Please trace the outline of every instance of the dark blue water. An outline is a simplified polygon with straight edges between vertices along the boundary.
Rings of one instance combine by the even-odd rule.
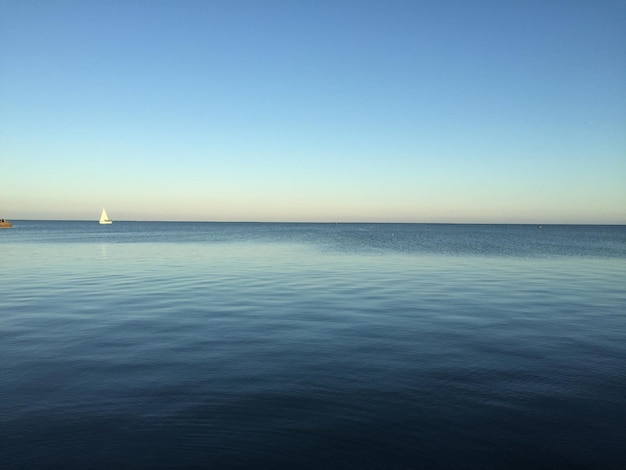
[[[108,227],[92,222],[18,222],[0,233],[0,468],[192,468],[625,468],[626,445],[626,227],[490,225],[169,223],[116,222]]]

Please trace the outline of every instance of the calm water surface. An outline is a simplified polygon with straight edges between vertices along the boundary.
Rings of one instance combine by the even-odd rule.
[[[214,467],[231,468],[624,468],[626,461],[626,226],[563,226],[481,225],[165,223],[117,222],[108,227],[91,222],[16,221],[13,229],[0,231],[0,468]]]

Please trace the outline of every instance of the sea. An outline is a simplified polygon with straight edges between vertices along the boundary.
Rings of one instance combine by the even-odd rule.
[[[92,468],[495,469],[626,468],[626,226],[530,225],[115,222],[108,226],[92,221],[17,221],[12,229],[0,229],[0,468]]]

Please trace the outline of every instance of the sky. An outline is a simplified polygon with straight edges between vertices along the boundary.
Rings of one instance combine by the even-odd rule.
[[[14,219],[97,220],[104,206],[112,220],[508,223],[626,223],[626,2],[622,0],[379,0],[0,0],[0,217]]]

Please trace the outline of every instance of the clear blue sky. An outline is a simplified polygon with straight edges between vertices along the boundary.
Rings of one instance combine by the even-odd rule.
[[[526,0],[522,1],[368,0],[168,0],[0,0],[0,216],[16,219],[97,219],[103,206],[114,220],[380,221],[421,222],[626,223],[626,2],[622,0]]]

